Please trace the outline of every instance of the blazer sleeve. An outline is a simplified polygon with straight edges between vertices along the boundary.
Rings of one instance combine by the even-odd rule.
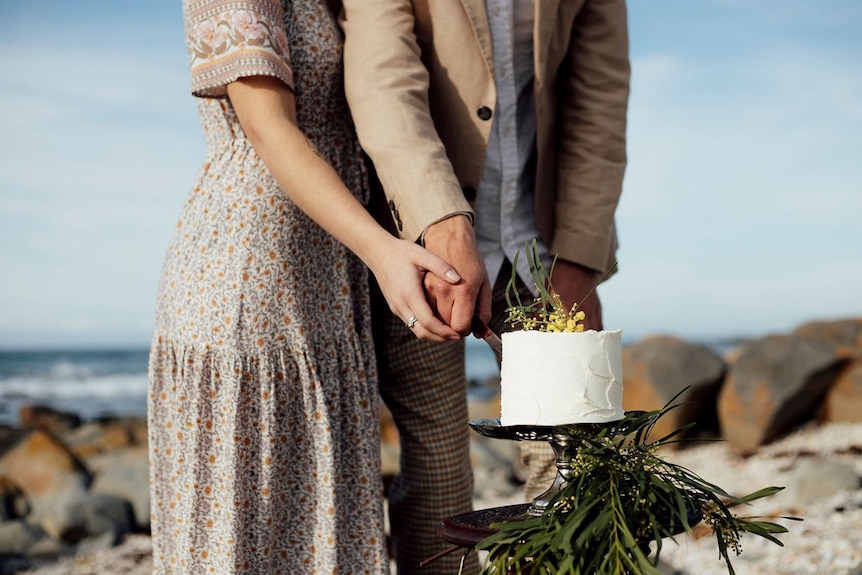
[[[555,229],[551,250],[564,258],[604,272],[615,262],[616,244],[615,213],[621,193],[626,161],[626,125],[630,78],[626,5],[624,0],[587,0],[574,22],[565,67],[564,97],[561,105]]]
[[[396,215],[398,231],[402,238],[417,241],[428,226],[455,213],[472,213],[432,120],[428,102],[429,73],[421,58],[421,50],[414,31],[414,15],[411,0],[344,0],[341,21],[345,36],[344,55],[345,91],[361,145],[372,161],[388,200],[390,210]]]

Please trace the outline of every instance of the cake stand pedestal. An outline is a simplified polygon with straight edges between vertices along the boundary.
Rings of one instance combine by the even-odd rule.
[[[439,557],[462,548],[467,549],[461,561],[462,570],[466,558],[479,542],[496,532],[490,525],[506,521],[517,521],[542,514],[572,475],[572,457],[577,448],[577,437],[571,434],[571,430],[576,429],[580,436],[605,429],[613,433],[613,428],[617,422],[579,424],[559,426],[502,426],[499,419],[478,419],[469,422],[470,427],[482,436],[497,439],[520,441],[547,441],[555,452],[557,473],[551,486],[531,502],[485,509],[462,514],[444,520],[437,534],[455,547],[421,563],[426,565]],[[688,524],[692,526],[701,520],[700,512],[690,511]],[[645,554],[649,554],[648,542],[641,545]]]
[[[528,514],[536,516],[541,515],[572,474],[571,465],[573,454],[578,445],[572,445],[578,439],[568,432],[572,429],[577,429],[585,433],[592,431],[598,432],[603,429],[612,429],[616,422],[606,423],[588,423],[559,426],[502,426],[499,419],[478,419],[469,422],[470,427],[481,435],[489,438],[520,441],[544,441],[549,443],[553,449],[556,457],[555,465],[558,471],[552,484],[545,492],[534,498],[528,509]]]
[[[515,521],[541,515],[571,475],[572,450],[575,439],[567,430],[574,428],[588,432],[593,429],[597,432],[604,427],[614,426],[611,424],[583,424],[564,426],[501,426],[499,419],[477,419],[469,422],[470,427],[482,436],[497,439],[519,441],[547,441],[555,452],[557,473],[551,486],[531,502],[485,509],[462,514],[444,520],[438,530],[438,534],[454,547],[422,562],[423,566],[460,548],[467,549],[461,561],[461,573],[466,559],[479,542],[497,531],[490,526],[505,521]]]

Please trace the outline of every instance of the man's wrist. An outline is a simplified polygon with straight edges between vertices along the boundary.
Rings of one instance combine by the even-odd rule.
[[[419,239],[419,243],[424,247],[430,235],[430,240],[438,239],[438,235],[445,237],[449,236],[454,233],[469,231],[472,235],[473,229],[473,214],[470,212],[456,212],[434,222],[424,229]]]

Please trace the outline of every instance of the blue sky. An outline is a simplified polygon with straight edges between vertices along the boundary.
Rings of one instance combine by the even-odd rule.
[[[629,0],[633,78],[629,128],[629,164],[619,211],[620,273],[601,289],[607,327],[622,328],[630,339],[658,333],[698,339],[779,333],[811,319],[862,317],[862,41],[862,2],[849,0]],[[103,0],[16,2],[0,0],[0,203],[0,348],[91,346],[147,346],[162,257],[179,212],[203,156],[203,143],[188,80],[179,0]]]

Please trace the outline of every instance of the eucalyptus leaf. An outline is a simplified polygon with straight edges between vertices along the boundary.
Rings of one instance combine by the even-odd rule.
[[[566,575],[658,575],[656,566],[662,549],[662,539],[681,532],[690,532],[694,521],[704,520],[713,529],[720,558],[724,560],[731,575],[735,573],[729,556],[740,552],[740,536],[746,532],[782,546],[776,535],[787,532],[787,527],[770,521],[735,516],[730,508],[776,494],[782,487],[767,487],[743,496],[733,496],[684,467],[662,460],[655,453],[674,439],[683,428],[654,441],[648,441],[649,434],[659,419],[678,406],[669,402],[663,409],[650,412],[630,412],[612,426],[566,426],[559,429],[573,438],[570,445],[574,475],[566,481],[541,516],[495,524],[497,532],[476,545],[489,551],[484,573],[499,575],[518,573]],[[644,550],[651,541],[656,543],[654,557],[648,557]]]

